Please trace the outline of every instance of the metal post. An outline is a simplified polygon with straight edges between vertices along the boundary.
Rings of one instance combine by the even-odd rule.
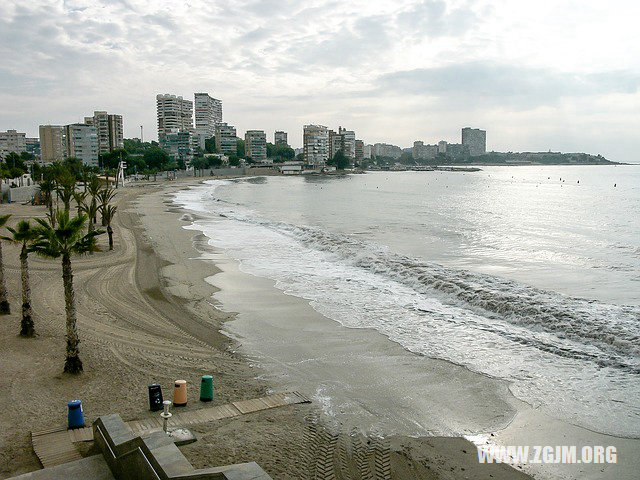
[[[168,431],[168,419],[172,417],[172,414],[169,412],[172,402],[168,400],[164,400],[166,401],[163,401],[163,406],[164,410],[163,411],[160,415],[163,419],[163,429],[166,434]]]

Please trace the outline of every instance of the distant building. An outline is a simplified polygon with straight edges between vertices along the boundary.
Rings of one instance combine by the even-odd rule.
[[[162,143],[163,138],[166,134],[174,132],[176,130],[184,130],[193,132],[193,102],[182,98],[184,97],[167,94],[160,94],[156,96],[157,104],[157,115],[158,137],[160,143]]]
[[[215,127],[222,122],[222,102],[212,97],[207,93],[194,93],[195,123],[195,135],[197,144],[203,151],[205,148],[205,140],[215,137]]]
[[[363,161],[364,157],[364,142],[361,140],[355,140],[355,162],[359,165]]]
[[[379,143],[375,143],[372,148],[372,157],[385,157],[394,159],[398,159],[402,154],[402,149],[399,147],[394,145]]]
[[[235,127],[223,122],[217,125],[215,131],[215,143],[218,153],[222,153],[227,155],[236,154],[237,152],[237,139]]]
[[[412,158],[415,160],[434,159],[438,152],[438,145],[426,145],[421,141],[415,141],[412,150]]]
[[[446,154],[447,152],[447,147],[448,143],[446,141],[442,140],[438,142],[438,154]]]
[[[364,144],[363,153],[363,158],[366,159],[371,159],[373,146],[369,144],[365,145]]]
[[[39,125],[39,134],[41,154],[41,162],[43,163],[62,162],[66,156],[66,150],[64,132],[64,127],[56,125]]]
[[[274,145],[279,146],[277,145],[289,146],[288,141],[288,136],[287,132],[281,131],[275,131],[274,136]]]
[[[307,165],[310,165],[314,168],[323,168],[329,158],[329,133],[326,126],[318,125],[305,125],[303,128],[303,139],[304,159]]]
[[[344,154],[344,136],[330,129],[328,132],[328,156],[329,160],[333,159],[337,152],[342,150]]]
[[[109,114],[105,111],[94,111],[93,117],[84,117],[84,124],[95,126],[97,131],[99,153],[107,153],[117,149],[124,148],[123,135],[123,123],[121,115]]]
[[[40,158],[41,153],[40,142],[39,138],[34,138],[26,137],[25,141],[26,143],[26,151],[31,154],[35,156],[36,158]]]
[[[355,158],[355,142],[356,140],[354,131],[350,131],[343,128],[339,126],[339,133],[343,138],[343,150],[346,157],[350,159],[351,163]]]
[[[65,148],[67,157],[74,157],[82,161],[83,165],[88,166],[98,166],[98,137],[97,130],[95,126],[78,123],[64,126],[64,132]]]
[[[478,129],[473,129],[469,127],[462,128],[462,144],[468,146],[470,156],[477,156],[482,155],[486,153],[486,131]]]
[[[462,160],[466,159],[470,156],[469,149],[469,145],[447,143],[447,149],[446,154],[447,156],[457,160]]]
[[[255,162],[259,163],[263,163],[267,161],[266,136],[265,132],[261,130],[248,130],[245,134],[245,152],[246,156]]]
[[[166,133],[160,143],[161,147],[168,153],[171,158],[177,162],[181,160],[188,167],[193,158],[193,140],[192,133],[188,130],[175,129]]]
[[[10,153],[18,153],[26,152],[26,134],[17,132],[16,130],[8,130],[5,132],[0,132],[0,158],[5,158]]]

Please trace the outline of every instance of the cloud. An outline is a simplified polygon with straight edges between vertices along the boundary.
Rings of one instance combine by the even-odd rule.
[[[578,97],[616,93],[636,93],[640,86],[640,74],[632,71],[616,71],[591,74],[571,74],[539,68],[521,67],[516,65],[479,62],[459,63],[440,67],[393,72],[381,75],[374,83],[375,87],[368,95],[393,94],[416,95],[443,101],[450,105],[483,107],[490,106],[523,109],[536,108],[542,105],[553,104],[565,97]]]

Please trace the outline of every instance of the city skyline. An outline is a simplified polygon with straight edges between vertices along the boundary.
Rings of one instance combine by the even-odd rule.
[[[2,67],[0,130],[15,129],[32,137],[38,136],[38,125],[80,123],[88,111],[101,110],[123,114],[125,138],[138,137],[143,124],[146,140],[156,140],[155,94],[167,92],[192,100],[194,92],[206,92],[225,103],[224,121],[235,126],[239,133],[258,128],[271,135],[276,130],[287,131],[292,147],[302,147],[302,128],[304,124],[345,125],[367,144],[380,142],[409,147],[415,142],[457,141],[462,126],[477,126],[490,132],[486,149],[501,151],[580,151],[602,155],[613,161],[639,162],[640,139],[635,135],[638,125],[640,70],[637,60],[640,47],[633,20],[640,7],[628,1],[615,10],[605,3],[542,2],[530,5],[504,1],[398,2],[314,2],[302,8],[295,2],[240,2],[232,7],[198,2],[170,9],[167,2],[102,2],[73,0],[55,4],[4,2],[0,7]],[[322,15],[341,5],[341,16]],[[227,19],[212,30],[216,18]]]

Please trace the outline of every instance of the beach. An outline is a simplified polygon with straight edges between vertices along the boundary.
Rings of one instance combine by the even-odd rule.
[[[202,260],[194,245],[203,240],[200,234],[180,228],[189,223],[182,212],[172,206],[167,195],[195,181],[191,180],[141,184],[119,189],[116,200],[119,209],[114,226],[115,250],[106,251],[106,234],[100,240],[103,252],[73,259],[81,355],[85,372],[77,376],[63,375],[64,345],[64,303],[59,262],[29,256],[36,336],[35,340],[18,337],[20,296],[18,247],[3,241],[4,261],[12,312],[0,321],[0,349],[3,353],[0,401],[6,407],[0,419],[0,475],[5,478],[41,468],[31,447],[29,432],[66,423],[66,401],[81,398],[87,422],[107,413],[119,413],[124,420],[148,418],[147,384],[161,383],[166,398],[170,398],[172,382],[181,377],[189,382],[189,409],[201,408],[197,387],[202,374],[213,374],[216,404],[257,397],[273,391],[274,385],[263,378],[265,373],[238,352],[238,344],[219,332],[222,324],[235,316],[216,307],[211,297],[217,289],[203,280],[217,269],[211,260]],[[314,404],[282,408],[201,425],[193,429],[199,441],[181,449],[196,468],[255,460],[274,478],[307,478],[310,430],[318,431],[317,420],[322,418],[320,405]],[[397,436],[387,439],[393,478],[478,478],[478,474],[500,478],[525,478],[506,465],[478,465],[475,447],[463,438],[413,438]],[[45,215],[43,206],[2,205],[2,212],[14,215],[9,223]],[[342,434],[341,441],[355,439],[360,446],[367,439]]]

